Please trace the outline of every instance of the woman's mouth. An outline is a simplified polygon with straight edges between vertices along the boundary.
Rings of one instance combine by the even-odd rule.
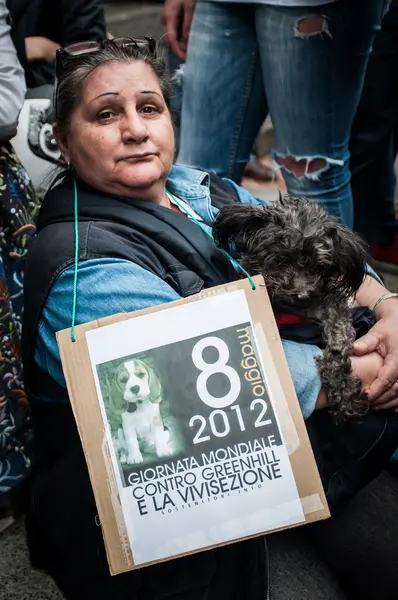
[[[145,161],[153,159],[156,155],[153,153],[148,152],[146,153],[140,153],[130,155],[121,159],[121,160],[129,162],[136,162]]]

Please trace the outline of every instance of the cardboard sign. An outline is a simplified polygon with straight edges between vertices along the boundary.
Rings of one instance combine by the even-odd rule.
[[[114,574],[277,530],[327,518],[329,512],[263,280],[257,276],[255,291],[246,280],[207,290],[189,298],[143,311],[118,315],[80,326],[76,330],[76,342],[72,343],[69,329],[57,335],[69,394],[85,453],[104,537],[111,573]]]

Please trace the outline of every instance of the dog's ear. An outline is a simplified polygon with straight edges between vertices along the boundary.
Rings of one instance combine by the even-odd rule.
[[[335,255],[334,260],[338,266],[343,285],[345,285],[347,294],[351,295],[355,293],[362,284],[367,271],[366,267],[369,259],[368,249],[366,244],[360,236],[350,230],[345,226],[339,223],[336,227],[336,234],[334,238],[333,250]]]
[[[111,430],[114,432],[119,428],[122,422],[121,414],[126,410],[126,403],[124,399],[123,394],[117,381],[117,377],[121,369],[120,365],[116,369],[112,368],[107,370],[106,376],[103,377],[103,385],[101,385],[103,395],[106,408],[106,413]]]
[[[222,208],[216,218],[213,224],[213,234],[216,244],[222,249],[229,250],[232,244],[237,251],[243,253],[247,250],[247,246],[254,234],[269,223],[270,216],[266,205],[233,204]]]
[[[149,400],[153,403],[161,403],[161,394],[162,390],[161,385],[159,378],[153,368],[148,365],[149,364],[144,363],[147,371],[148,375],[150,394]]]
[[[114,373],[112,380],[111,399],[112,405],[112,409],[117,412],[120,413],[124,411],[126,407],[126,402],[124,398],[124,392],[125,390],[121,388],[119,381],[119,376],[124,369],[124,359],[117,368]]]

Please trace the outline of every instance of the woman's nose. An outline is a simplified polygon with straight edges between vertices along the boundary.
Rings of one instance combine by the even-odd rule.
[[[127,144],[132,142],[136,143],[140,143],[144,141],[148,138],[148,131],[145,120],[135,111],[133,111],[128,115],[127,115],[123,122],[123,142]]]

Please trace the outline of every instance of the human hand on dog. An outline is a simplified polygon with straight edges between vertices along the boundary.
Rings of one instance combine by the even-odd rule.
[[[377,378],[380,370],[383,365],[383,359],[378,352],[374,351],[362,356],[351,356],[352,376],[359,378],[362,384],[362,391],[366,392]]]
[[[392,299],[383,303],[376,311],[378,321],[367,334],[355,342],[353,352],[356,357],[364,357],[371,353],[377,352],[383,360],[382,364],[375,379],[366,390],[375,410],[386,409],[394,409],[398,412],[398,303],[396,299]]]
[[[359,378],[362,384],[362,391],[368,390],[369,388],[377,378],[379,372],[383,365],[383,359],[378,352],[372,352],[362,356],[351,356],[352,375]],[[316,404],[316,410],[328,407],[327,395],[323,388],[322,388],[319,394]]]

